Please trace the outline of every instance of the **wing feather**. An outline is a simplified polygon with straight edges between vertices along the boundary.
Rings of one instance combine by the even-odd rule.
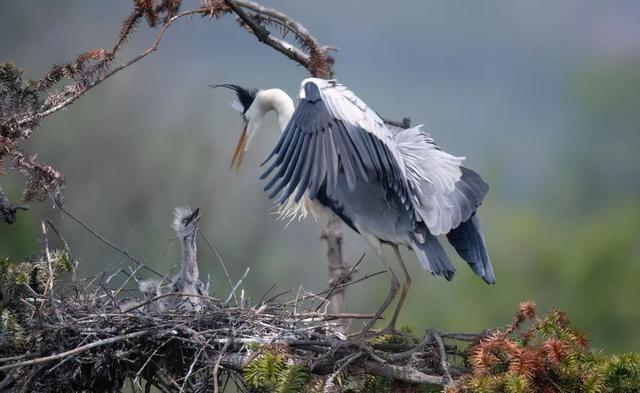
[[[289,185],[288,189],[279,200],[279,203],[283,203],[293,192],[300,182],[302,169],[309,161],[309,157],[306,157],[311,146],[309,142],[312,134],[304,132],[304,135],[299,144],[300,148],[296,156],[294,156],[286,174],[283,178],[281,184],[278,188],[282,189],[287,185]]]
[[[325,139],[321,133],[317,133],[316,144],[316,150],[314,167],[311,185],[310,184],[309,191],[309,199],[314,200],[318,192],[326,177],[326,148]]]
[[[294,200],[297,204],[307,190],[312,177],[312,172],[314,172],[314,165],[316,162],[315,157],[317,149],[316,148],[316,140],[318,139],[318,135],[316,133],[312,133],[310,139],[308,146],[308,156],[304,163],[304,167],[302,170],[298,187],[298,190],[294,196]],[[293,192],[293,189],[290,189],[287,193]]]
[[[395,141],[405,161],[407,168],[407,174],[411,179],[411,184],[417,185],[417,200],[415,204],[418,214],[427,226],[432,234],[438,235],[446,234],[470,218],[482,201],[489,188],[481,177],[471,170],[462,166],[463,157],[457,157],[443,151],[433,143],[433,139],[428,134],[421,130],[420,126],[404,130],[396,130]]]
[[[339,176],[344,176],[349,189],[355,189],[357,181],[370,181],[370,174],[379,178],[388,189],[398,193],[402,201],[408,203],[409,188],[403,175],[405,171],[398,149],[394,146],[390,130],[385,127],[381,119],[356,96],[345,87],[334,82],[314,79],[303,81],[300,102],[290,121],[268,160],[275,158],[261,178],[271,177],[264,190],[271,190],[270,197],[285,202],[293,192],[296,198],[301,197],[308,190],[310,199],[314,199],[322,188],[329,198],[334,194]],[[299,136],[308,133],[309,137]]]
[[[414,222],[424,222],[432,235],[446,234],[471,217],[487,192],[487,185],[478,175],[462,166],[463,157],[457,157],[443,151],[434,144],[432,138],[418,127],[405,130],[389,129],[376,113],[344,86],[336,82],[310,78],[302,82],[300,102],[289,123],[271,155],[276,157],[261,178],[272,176],[265,189],[276,188],[270,193],[272,198],[281,193],[279,200],[284,201],[294,193],[299,200],[306,190],[311,200],[315,199],[321,188],[329,198],[334,194],[339,176],[344,176],[348,188],[354,190],[357,181],[369,182],[371,175],[380,180],[387,191],[397,195]]]
[[[299,161],[301,151],[303,150],[305,146],[304,142],[309,134],[300,131],[300,137],[298,137],[296,145],[290,148],[294,152],[287,157],[283,163],[279,173],[282,172],[279,180],[279,184],[272,191],[268,198],[273,198],[280,193],[281,190],[289,184],[296,166],[301,164],[300,159]]]

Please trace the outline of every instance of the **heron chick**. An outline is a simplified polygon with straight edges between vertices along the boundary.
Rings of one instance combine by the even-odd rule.
[[[182,250],[181,266],[181,270],[171,281],[171,291],[188,295],[193,295],[206,296],[208,292],[208,284],[206,285],[199,280],[199,272],[197,260],[197,253],[196,236],[198,228],[198,223],[201,217],[200,208],[193,211],[187,207],[178,207],[174,209],[174,219],[172,225],[177,237],[180,241]],[[190,306],[196,308],[202,303],[202,298],[195,296],[189,296],[185,298],[175,297],[176,305],[181,305]]]

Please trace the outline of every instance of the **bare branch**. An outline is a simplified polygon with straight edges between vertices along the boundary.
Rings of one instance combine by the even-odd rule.
[[[328,79],[333,75],[332,68],[333,59],[327,54],[327,50],[336,48],[329,46],[321,46],[316,38],[312,36],[306,28],[283,13],[262,6],[254,2],[246,0],[224,0],[246,27],[262,42],[278,51],[306,68],[312,76]],[[293,34],[302,48],[298,48],[282,39],[276,38],[260,23],[266,20],[275,20]],[[245,9],[253,11],[256,15],[250,15]]]
[[[91,343],[81,346],[71,350],[40,358],[33,359],[21,362],[8,364],[9,365],[0,366],[0,371],[4,371],[16,368],[29,366],[64,358],[75,355],[96,347],[112,344],[121,341],[139,337],[148,333],[147,329],[140,331],[95,341]]]

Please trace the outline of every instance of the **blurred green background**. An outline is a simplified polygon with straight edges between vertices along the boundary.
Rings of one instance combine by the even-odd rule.
[[[519,300],[534,299],[543,310],[565,309],[577,326],[588,332],[595,345],[609,351],[640,351],[640,153],[640,3],[634,0],[605,2],[592,0],[517,2],[497,1],[329,1],[263,1],[302,22],[324,43],[337,46],[335,75],[380,113],[390,118],[410,117],[415,125],[422,122],[446,151],[468,157],[467,165],[481,172],[492,188],[480,213],[499,282],[488,287],[456,258],[459,273],[451,284],[422,272],[411,253],[405,252],[415,280],[399,323],[457,331],[474,331],[508,323]],[[278,136],[277,122],[271,117],[256,138],[239,174],[227,170],[242,123],[230,106],[231,92],[207,89],[207,84],[232,82],[251,87],[280,87],[294,96],[305,71],[243,31],[230,16],[219,20],[184,19],[170,29],[158,52],[91,91],[68,110],[47,118],[24,147],[66,174],[66,207],[107,237],[162,272],[177,263],[179,252],[169,225],[172,207],[186,204],[204,209],[202,229],[217,247],[235,280],[251,265],[244,287],[255,300],[276,282],[279,289],[319,290],[326,286],[325,244],[318,239],[325,222],[304,221],[286,226],[269,213],[272,205],[262,190],[259,165]],[[0,61],[14,61],[33,79],[42,76],[51,64],[72,60],[80,51],[112,46],[132,1],[3,1],[0,14]],[[40,249],[39,221],[52,218],[69,243],[84,275],[113,270],[126,263],[123,257],[95,239],[68,218],[61,218],[48,203],[37,203],[12,226],[0,224],[0,253],[19,261]],[[382,275],[348,290],[349,310],[356,312],[373,312],[387,293],[387,280]],[[362,240],[346,229],[344,255],[351,264],[367,251],[360,273],[379,271],[381,264]],[[200,270],[212,277],[218,295],[230,291],[215,256],[200,244]],[[149,46],[156,32],[141,27],[123,54],[133,54]],[[10,198],[19,200],[23,179],[10,172],[0,180]],[[200,2],[185,0],[185,8]]]

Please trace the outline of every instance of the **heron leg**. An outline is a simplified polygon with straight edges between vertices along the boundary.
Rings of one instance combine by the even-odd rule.
[[[389,292],[383,303],[374,315],[372,319],[368,321],[364,328],[360,333],[361,336],[367,333],[381,316],[387,308],[396,295],[400,287],[399,282],[394,272],[386,259],[382,250],[382,245],[378,238],[372,235],[362,231],[362,235],[366,239],[382,261],[388,276],[390,284]]]
[[[406,296],[411,286],[411,278],[409,274],[405,264],[402,258],[398,247],[396,244],[392,244],[392,247],[401,267],[403,271],[405,276],[405,280],[402,286],[400,297],[392,318],[386,330],[395,332],[396,330],[395,326],[401,309],[403,305]]]

